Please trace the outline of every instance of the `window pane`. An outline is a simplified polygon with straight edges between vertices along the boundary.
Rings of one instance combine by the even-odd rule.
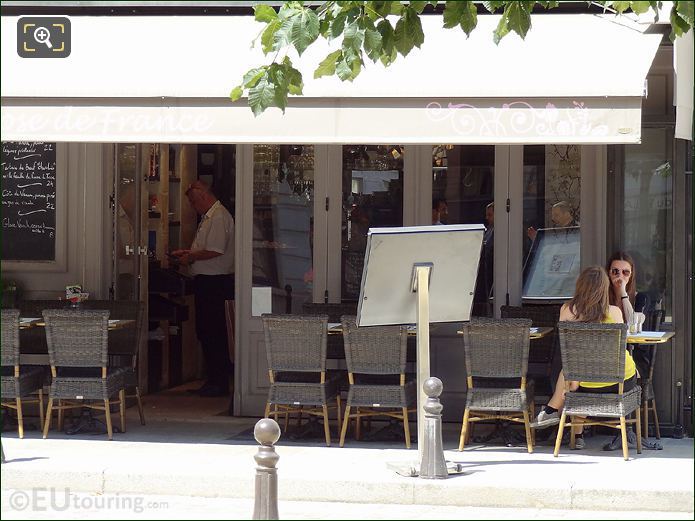
[[[359,295],[368,228],[403,226],[403,147],[396,145],[349,145],[343,147],[342,202],[342,262],[341,297],[343,301],[356,300]]]
[[[524,202],[523,219],[526,238],[524,242],[524,280],[522,296],[527,299],[551,300],[569,298],[574,292],[574,285],[580,269],[580,243],[579,238],[581,169],[580,158],[581,148],[576,145],[529,145],[524,147]]]
[[[623,185],[625,203],[622,212],[622,239],[620,248],[631,254],[635,261],[637,291],[648,296],[647,305],[652,309],[665,309],[668,316],[672,314],[672,280],[670,259],[672,252],[672,196],[673,182],[669,151],[671,141],[666,129],[653,129],[645,128],[642,132],[642,144],[625,146]]]
[[[256,302],[261,302],[270,295],[273,313],[301,313],[302,303],[311,301],[313,278],[313,215],[314,193],[314,153],[312,145],[254,145],[253,264],[253,285],[256,289],[253,297]]]
[[[485,224],[486,228],[476,284],[472,314],[476,316],[491,316],[494,264],[494,146],[484,145],[461,146],[455,145],[438,145],[433,147],[432,172],[433,177],[432,190],[432,224]]]

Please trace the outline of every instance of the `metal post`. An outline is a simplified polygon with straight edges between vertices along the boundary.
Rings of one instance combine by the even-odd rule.
[[[423,389],[424,382],[430,375],[429,317],[429,280],[432,267],[430,263],[414,266],[414,276],[413,291],[417,291],[417,309],[416,313],[417,329],[417,382],[417,417],[418,449],[419,459],[422,460],[423,453],[424,425],[424,411],[423,407],[426,399]]]
[[[281,431],[276,421],[272,419],[265,418],[258,421],[254,429],[254,437],[260,445],[254,458],[257,464],[255,482],[255,499],[253,520],[279,520],[278,503],[277,471],[276,467],[279,457],[275,451],[274,445],[280,437]]]
[[[424,435],[422,442],[422,456],[419,477],[426,479],[444,479],[448,477],[447,465],[444,457],[442,437],[442,425],[441,412],[443,408],[439,398],[443,390],[443,385],[440,379],[431,376],[424,382],[423,391],[428,397],[424,405],[425,418]]]

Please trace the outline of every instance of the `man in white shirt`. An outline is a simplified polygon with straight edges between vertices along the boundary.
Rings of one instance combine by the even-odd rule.
[[[194,276],[194,286],[196,325],[196,333],[202,347],[208,380],[199,391],[202,396],[223,396],[229,394],[229,378],[233,364],[229,359],[225,311],[225,300],[234,300],[234,219],[228,211],[202,181],[196,181],[190,185],[186,193],[189,203],[202,218],[190,249],[173,251],[172,255],[177,258],[180,265],[189,266],[190,274]]]

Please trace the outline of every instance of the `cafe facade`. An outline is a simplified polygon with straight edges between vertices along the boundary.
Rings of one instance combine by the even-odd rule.
[[[581,10],[533,16],[533,27],[524,41],[510,34],[496,47],[491,38],[499,17],[482,14],[473,35],[442,30],[441,14],[424,15],[425,44],[387,69],[370,64],[352,84],[334,78],[313,79],[313,70],[331,48],[320,42],[295,61],[304,72],[304,96],[292,97],[284,113],[274,108],[255,118],[244,99],[232,104],[227,95],[250,67],[268,62],[258,47],[250,47],[260,28],[246,7],[224,2],[182,3],[80,2],[52,8],[49,2],[2,2],[2,133],[4,166],[28,150],[55,167],[40,188],[54,204],[28,216],[4,202],[14,200],[3,167],[3,237],[17,237],[3,242],[2,277],[17,283],[25,299],[59,298],[69,284],[79,284],[95,299],[136,299],[148,302],[150,328],[140,347],[140,382],[145,394],[201,377],[202,363],[195,341],[191,296],[185,278],[172,278],[166,252],[190,245],[198,222],[183,193],[189,183],[199,178],[209,183],[235,218],[235,302],[228,308],[234,364],[234,415],[261,416],[269,385],[260,313],[302,313],[305,303],[355,302],[359,295],[364,253],[364,230],[372,227],[434,224],[433,200],[446,200],[447,211],[436,215],[445,223],[481,223],[494,228],[493,255],[480,261],[473,314],[499,316],[501,305],[544,305],[566,299],[566,289],[533,285],[534,231],[554,228],[553,206],[565,202],[577,224],[578,255],[564,253],[553,268],[568,279],[582,267],[604,263],[614,250],[627,250],[636,260],[637,286],[652,308],[665,310],[664,328],[675,332],[674,338],[658,350],[655,385],[662,432],[692,422],[692,196],[693,34],[670,43],[666,24]],[[432,329],[432,373],[444,382],[445,419],[460,421],[466,390],[461,338],[454,323]],[[70,22],[70,54],[63,58],[24,58],[17,53],[22,17],[68,17]],[[485,214],[493,202],[493,221]]]

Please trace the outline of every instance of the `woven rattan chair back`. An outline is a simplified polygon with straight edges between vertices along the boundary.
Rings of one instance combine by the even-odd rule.
[[[343,315],[355,315],[357,312],[357,303],[303,303],[302,308],[303,314],[308,315],[328,315],[328,322],[340,322]]]
[[[144,303],[136,301],[118,300],[89,300],[82,303],[82,309],[87,310],[109,310],[109,319],[120,320],[131,320],[135,321],[135,327],[125,327],[116,329],[109,332],[108,351],[110,356],[115,355],[136,357],[140,347],[140,343],[145,337],[146,330]]]
[[[619,324],[587,323],[573,322],[558,322],[558,328],[564,376],[567,381],[602,382],[614,384],[622,383],[624,379],[627,324]]]
[[[345,355],[348,372],[366,374],[400,374],[405,373],[407,350],[407,328],[400,326],[384,326],[356,327],[356,316],[343,316],[341,320],[345,350]]]
[[[326,370],[327,328],[328,317],[324,315],[311,316],[307,315],[276,315],[264,314],[262,318],[269,371],[322,372]]]
[[[107,366],[108,342],[108,326],[109,310],[94,310],[90,311],[76,310],[44,310],[43,313],[50,364],[54,366],[73,367],[103,367]]]
[[[468,376],[477,377],[510,378],[525,377],[527,372],[529,351],[529,329],[531,325],[531,319],[500,319],[472,318],[470,322],[464,326],[465,363]]]
[[[12,366],[19,365],[20,348],[19,337],[19,321],[20,311],[17,309],[2,309],[1,318],[1,356],[2,366]]]

